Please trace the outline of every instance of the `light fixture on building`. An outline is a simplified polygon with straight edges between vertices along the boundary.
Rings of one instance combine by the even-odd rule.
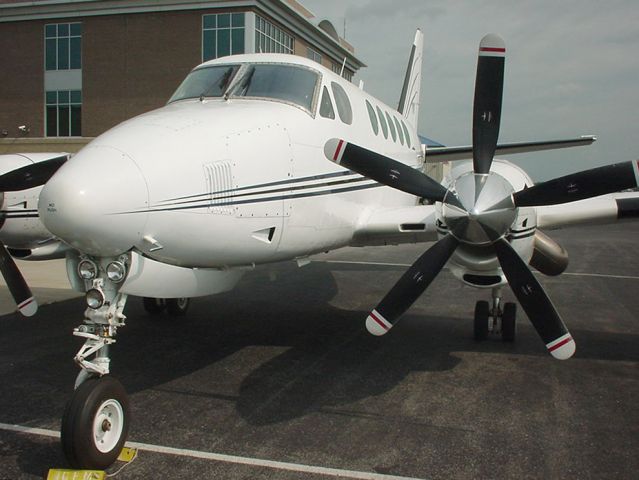
[[[25,135],[29,133],[30,132],[30,128],[26,125],[20,125],[19,127],[18,125],[18,130],[23,134]]]

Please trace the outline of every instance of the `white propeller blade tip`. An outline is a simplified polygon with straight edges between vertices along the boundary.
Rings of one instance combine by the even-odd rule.
[[[381,314],[375,310],[373,310],[366,320],[366,327],[368,332],[376,336],[380,336],[386,334],[393,325],[385,319]]]
[[[506,52],[504,40],[498,35],[496,34],[488,34],[484,36],[480,42],[479,51],[479,56],[491,56],[504,57]]]
[[[553,357],[560,360],[564,360],[568,359],[572,357],[576,350],[576,345],[570,334],[566,334],[547,344],[546,347]]]
[[[343,153],[346,146],[347,142],[341,139],[336,138],[332,138],[327,141],[324,148],[324,153],[326,158],[338,164],[340,164]]]
[[[38,308],[38,304],[34,297],[30,297],[30,298],[22,302],[18,305],[18,309],[20,313],[24,316],[28,317],[32,316],[37,312]]]

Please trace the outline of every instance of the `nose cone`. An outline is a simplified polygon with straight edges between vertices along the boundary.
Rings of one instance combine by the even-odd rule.
[[[54,235],[82,252],[97,256],[114,256],[129,250],[140,240],[147,219],[148,191],[145,180],[134,161],[122,151],[107,146],[88,146],[63,166],[44,186],[39,197],[39,211],[40,217],[46,228]]]

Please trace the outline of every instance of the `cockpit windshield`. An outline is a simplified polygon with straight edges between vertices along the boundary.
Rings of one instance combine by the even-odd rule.
[[[214,97],[226,96],[226,98],[247,97],[271,99],[292,103],[312,112],[316,88],[319,81],[319,73],[309,68],[300,65],[264,63],[265,64],[245,64],[240,67],[236,65],[215,66],[199,68],[190,73],[170,99],[168,103],[187,98]]]
[[[241,65],[222,65],[200,68],[195,70],[190,73],[181,84],[171,98],[169,102],[190,98],[211,97],[222,97],[229,86],[231,81],[239,69]]]

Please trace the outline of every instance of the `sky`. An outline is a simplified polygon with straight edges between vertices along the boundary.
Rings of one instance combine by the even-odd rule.
[[[424,53],[419,133],[449,146],[470,144],[472,135],[471,117],[478,43],[486,33],[497,33],[504,39],[507,51],[500,142],[547,140],[593,134],[599,139],[592,146],[509,156],[509,160],[520,165],[536,180],[543,180],[601,165],[639,159],[639,1],[633,0],[530,0],[526,1],[450,0],[299,0],[319,19],[328,18],[342,35],[346,19],[346,39],[354,46],[356,55],[368,65],[355,78],[355,84],[362,78],[365,90],[390,105],[396,106],[415,31],[418,27],[424,32]]]

